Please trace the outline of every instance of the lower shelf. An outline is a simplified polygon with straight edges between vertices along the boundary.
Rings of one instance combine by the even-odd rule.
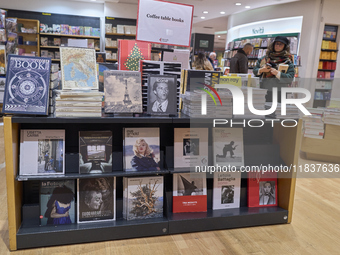
[[[17,234],[17,249],[21,249],[81,243],[113,240],[154,236],[159,236],[171,234],[177,234],[189,232],[216,230],[235,228],[287,223],[288,211],[279,207],[254,208],[243,207],[234,209],[213,210],[209,209],[207,212],[195,213],[172,213],[168,212],[168,217],[152,219],[127,221],[119,218],[117,221],[107,222],[76,224],[53,226],[41,226],[26,224],[24,221]],[[37,208],[32,207],[35,211]]]

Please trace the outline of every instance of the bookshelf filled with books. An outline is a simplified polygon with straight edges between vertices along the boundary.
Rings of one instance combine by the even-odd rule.
[[[322,107],[327,107],[331,99],[332,90],[334,75],[336,69],[338,50],[338,46],[336,40],[337,38],[338,26],[329,25],[325,25],[322,42],[320,53],[316,84],[315,91],[314,95],[313,108]]]
[[[249,190],[256,186],[251,186],[246,173],[237,173],[234,182],[230,183],[231,177],[219,176],[203,172],[197,180],[190,174],[190,167],[185,167],[191,155],[203,155],[205,165],[226,164],[229,159],[239,163],[235,168],[240,170],[241,166],[280,165],[296,164],[299,151],[300,123],[297,127],[285,128],[279,123],[272,125],[270,121],[260,128],[242,127],[226,128],[233,137],[237,148],[234,152],[234,158],[225,158],[217,155],[222,153],[224,139],[218,137],[225,128],[223,125],[217,129],[213,128],[211,119],[197,119],[193,124],[191,118],[184,115],[173,117],[155,116],[133,117],[69,118],[4,116],[5,144],[10,246],[11,250],[58,245],[151,236],[157,236],[180,233],[273,224],[290,223],[292,218],[295,183],[294,173],[278,173],[277,179],[268,181],[275,186],[275,200],[269,207],[260,205],[257,197],[251,203]],[[72,224],[45,225],[46,202],[48,198],[46,194],[51,194],[54,186],[68,186],[67,191],[78,197],[69,202],[72,209],[69,214]],[[111,202],[106,208],[107,214],[96,218],[85,210],[82,203],[86,186],[94,182],[111,192],[101,194],[101,201],[107,201],[107,196]],[[130,204],[127,199],[136,198],[147,189],[159,199],[149,201],[158,214],[154,214],[147,210],[144,217],[134,217],[142,213]],[[133,156],[132,148],[142,135],[152,152],[152,157],[144,159]],[[198,209],[189,213],[177,205],[181,199],[187,199],[188,194],[198,198],[203,209]],[[25,165],[22,158],[27,151],[23,144],[28,139],[37,140],[33,156],[25,159],[34,163]],[[235,205],[229,203],[230,197],[226,196],[215,198],[214,189],[227,191],[231,186],[235,187]],[[143,160],[152,161],[155,169],[143,169]],[[89,223],[75,222],[80,211],[82,216],[88,219]],[[196,185],[195,193],[187,192],[190,188],[183,188],[187,183]],[[48,138],[54,130],[59,130],[60,134],[53,134],[53,140]],[[51,163],[44,158],[48,154],[54,159]],[[48,130],[46,134],[34,131]],[[38,170],[34,170],[33,164],[37,165]],[[36,173],[26,174],[33,169]],[[94,142],[99,136],[102,140]],[[110,164],[111,170],[105,170]],[[189,128],[195,132],[188,133]],[[220,177],[220,182],[215,181]]]

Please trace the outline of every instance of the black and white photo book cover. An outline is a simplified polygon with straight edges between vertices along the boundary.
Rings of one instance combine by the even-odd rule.
[[[111,221],[116,219],[115,210],[116,206],[116,202],[115,195],[116,197],[115,185],[116,181],[115,177],[104,177],[100,178],[78,179],[77,200],[78,212],[77,223],[83,223],[101,221]]]
[[[141,77],[141,73],[136,71],[128,71],[106,70],[104,73],[104,82],[105,104],[105,109],[104,107],[106,113],[142,113],[142,98]]]
[[[177,115],[177,97],[176,84],[177,77],[174,75],[155,75],[149,74],[148,79],[148,92],[147,109],[147,113],[153,115]]]
[[[65,174],[65,130],[31,130],[21,129],[20,152],[20,166],[19,171],[20,175],[42,175]]]
[[[112,172],[112,131],[79,131],[79,174],[86,174],[103,173]]]

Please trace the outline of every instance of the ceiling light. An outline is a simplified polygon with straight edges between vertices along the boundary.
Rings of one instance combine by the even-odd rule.
[[[236,6],[241,6],[241,3],[235,3]]]
[[[251,7],[249,6],[245,6],[246,9],[247,7],[247,9]]]
[[[201,17],[201,19],[205,19],[205,17]]]
[[[221,12],[219,13],[221,14],[225,14],[225,12],[223,11]]]
[[[218,39],[219,38],[222,36],[218,35]]]
[[[93,1],[97,1],[95,0],[90,0]]]
[[[204,14],[208,14],[208,11],[203,11]]]

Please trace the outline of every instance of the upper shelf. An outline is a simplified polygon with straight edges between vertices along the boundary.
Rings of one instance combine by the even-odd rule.
[[[105,33],[105,35],[112,35],[125,36],[137,36],[134,34],[127,34],[113,33]]]
[[[100,37],[94,36],[78,35],[61,34],[45,33],[40,33],[40,35],[49,36],[57,36],[70,37],[85,38],[100,39]]]

